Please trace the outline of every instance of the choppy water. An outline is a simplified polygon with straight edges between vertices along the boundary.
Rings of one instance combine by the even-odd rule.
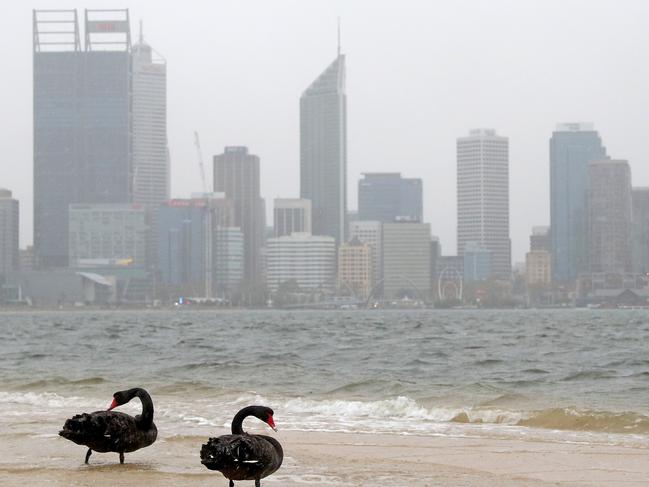
[[[277,425],[284,429],[462,435],[535,436],[562,441],[586,441],[649,445],[649,311],[562,310],[558,311],[413,311],[365,312],[201,311],[38,312],[0,313],[0,436],[51,434],[73,413],[106,408],[114,391],[138,385],[149,389],[156,404],[156,422],[163,437],[205,435],[227,426],[237,408],[250,403],[266,403],[274,408]]]

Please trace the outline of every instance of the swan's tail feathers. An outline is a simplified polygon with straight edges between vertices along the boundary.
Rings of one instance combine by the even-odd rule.
[[[250,445],[245,440],[239,439],[228,441],[221,438],[210,438],[207,443],[202,446],[200,455],[201,457],[201,463],[211,470],[217,470],[221,471],[244,466],[259,463]]]
[[[59,435],[78,444],[85,444],[99,433],[99,434],[104,434],[106,427],[105,421],[102,421],[103,418],[94,417],[87,413],[83,413],[66,420],[62,430],[59,431]]]

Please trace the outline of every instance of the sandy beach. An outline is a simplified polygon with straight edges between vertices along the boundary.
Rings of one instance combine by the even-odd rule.
[[[463,438],[300,432],[284,432],[277,434],[285,448],[286,457],[282,469],[261,484],[287,486],[328,485],[367,486],[372,485],[415,486],[543,486],[548,485],[571,486],[646,486],[649,479],[649,450],[629,447],[482,438]],[[159,486],[227,486],[227,481],[219,474],[205,470],[198,462],[198,450],[203,439],[196,437],[175,437],[161,440],[151,447],[128,455],[125,466],[117,464],[117,454],[94,454],[88,467],[83,464],[84,449],[54,436],[32,438],[33,444],[23,439],[1,446],[3,460],[0,466],[0,484],[7,486],[41,485],[74,486],[154,485]]]

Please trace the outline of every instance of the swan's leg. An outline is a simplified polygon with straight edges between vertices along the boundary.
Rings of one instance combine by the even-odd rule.
[[[86,454],[85,459],[85,464],[87,464],[89,463],[89,459],[92,453],[92,450],[89,448]]]
[[[233,480],[229,480],[229,487],[234,487],[234,484]]]
[[[124,462],[124,453],[122,452],[119,453],[120,464],[123,464]]]
[[[261,483],[260,485],[260,479],[255,479],[255,487],[260,487]]]

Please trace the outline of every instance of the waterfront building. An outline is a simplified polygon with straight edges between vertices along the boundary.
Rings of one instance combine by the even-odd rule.
[[[378,296],[382,296],[383,264],[383,231],[382,233],[383,224],[379,221],[373,221],[357,220],[350,222],[350,240],[357,239],[361,242],[369,245],[372,249],[372,285],[375,287],[374,294]]]
[[[477,129],[470,132],[468,136],[457,138],[457,242],[458,256],[463,256],[468,243],[473,242],[487,250],[491,255],[491,277],[499,279],[509,279],[511,272],[511,245],[509,233],[509,143],[506,137],[498,136],[493,129]]]
[[[487,280],[491,275],[491,253],[485,248],[474,242],[469,242],[465,245],[463,257],[463,278],[465,283],[470,282]]]
[[[253,287],[261,283],[261,271],[260,252],[264,242],[265,220],[265,206],[260,194],[260,160],[258,156],[249,153],[248,148],[243,146],[227,146],[222,154],[214,156],[213,160],[214,168],[214,190],[223,193],[227,199],[232,202],[234,210],[234,220],[232,225],[240,228],[244,237],[244,285],[249,288]]]
[[[589,253],[588,226],[589,162],[608,158],[606,150],[598,133],[590,123],[570,123],[558,125],[550,140],[550,196],[551,246],[553,279],[562,282],[573,282],[579,274],[589,271],[588,257]]]
[[[336,255],[335,238],[327,236],[317,236],[304,233],[294,233],[289,236],[267,239],[267,288],[272,293],[276,293],[282,285],[292,283],[302,292],[328,292],[332,291],[335,279],[336,263]]]
[[[649,273],[649,187],[637,187],[632,189],[632,212],[633,222],[632,226],[633,272],[641,274],[645,274]]]
[[[68,263],[68,208],[73,203],[129,203],[132,197],[132,60],[128,10],[84,11],[85,41],[82,46],[77,10],[55,11],[36,11],[33,15],[33,68],[34,182],[34,246],[38,265],[42,267],[65,267]]]
[[[312,229],[311,221],[312,211],[310,200],[295,198],[276,198],[274,201],[274,207],[273,220],[274,228],[273,237],[279,237],[289,235],[295,232],[302,233],[311,233]]]
[[[144,267],[147,259],[146,252],[147,236],[149,232],[144,208],[139,205],[107,204],[71,204],[69,210],[69,245],[69,267],[80,267],[96,265],[102,262],[111,262],[115,265],[139,267]]]
[[[0,188],[0,276],[19,269],[20,265],[19,242],[19,204],[18,200],[14,199],[10,190]]]
[[[217,226],[214,235],[214,278],[215,284],[214,288],[217,296],[228,299],[241,289],[244,271],[244,235],[240,228],[236,227],[223,227]]]
[[[350,291],[358,298],[363,299],[367,299],[372,291],[373,283],[372,268],[373,270],[373,248],[369,244],[361,242],[360,238],[354,238],[338,247],[338,284],[341,291],[346,290]]]
[[[590,273],[632,273],[632,229],[631,172],[628,162],[624,160],[603,160],[589,162],[589,241]]]
[[[365,173],[358,184],[358,215],[360,220],[375,220],[387,223],[400,220],[421,223],[423,219],[423,185],[421,179],[409,178],[402,178],[400,173]]]
[[[301,198],[310,200],[312,204],[312,230],[314,235],[325,235],[334,237],[337,245],[345,241],[347,209],[347,126],[345,80],[345,57],[339,51],[337,57],[311,84],[300,97],[300,192]]]
[[[383,291],[386,298],[399,298],[406,295],[412,299],[429,300],[431,292],[431,264],[431,236],[430,225],[426,223],[397,222],[397,223],[383,223]]]

